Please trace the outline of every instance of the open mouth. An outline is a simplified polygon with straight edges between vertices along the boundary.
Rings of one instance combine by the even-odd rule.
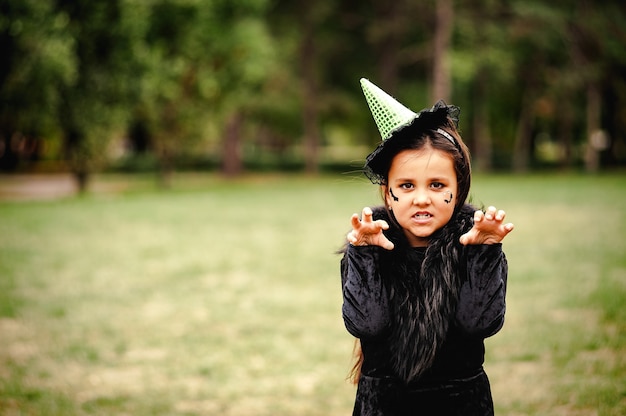
[[[433,216],[429,213],[425,212],[419,212],[412,216],[416,219],[421,220],[427,219],[432,217]]]

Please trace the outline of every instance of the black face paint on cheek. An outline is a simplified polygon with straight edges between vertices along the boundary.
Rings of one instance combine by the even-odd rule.
[[[448,204],[452,201],[453,197],[453,196],[452,192],[448,191],[446,192],[449,193],[449,199],[444,199],[444,201]]]
[[[392,190],[392,188],[389,188],[389,192],[395,202],[399,201],[399,198],[395,196]]]

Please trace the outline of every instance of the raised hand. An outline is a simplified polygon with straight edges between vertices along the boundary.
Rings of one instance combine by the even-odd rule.
[[[477,210],[474,215],[474,225],[471,230],[464,234],[460,238],[460,243],[464,245],[495,244],[500,243],[508,233],[512,231],[515,226],[511,223],[504,223],[505,213],[502,209],[497,211],[495,207],[491,206],[484,213],[480,210]]]
[[[389,226],[387,222],[383,220],[378,220],[374,221],[372,217],[373,215],[372,211],[368,206],[362,210],[362,219],[359,219],[358,213],[353,214],[351,218],[352,231],[348,233],[347,238],[348,242],[354,246],[366,246],[370,245],[375,246],[379,246],[390,251],[394,248],[394,244],[383,234],[383,230],[387,230]]]

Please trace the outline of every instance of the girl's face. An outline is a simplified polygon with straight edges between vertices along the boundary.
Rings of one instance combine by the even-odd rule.
[[[399,153],[392,159],[385,191],[385,198],[387,205],[393,212],[396,219],[413,247],[427,246],[431,235],[448,223],[454,212],[457,194],[457,181],[452,158],[447,153],[429,147],[418,150],[405,150]]]

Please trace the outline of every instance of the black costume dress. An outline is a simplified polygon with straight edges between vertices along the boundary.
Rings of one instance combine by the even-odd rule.
[[[385,219],[391,227],[384,233],[396,246],[390,251],[374,246],[358,247],[347,245],[341,263],[343,302],[342,313],[347,330],[360,340],[363,356],[353,415],[383,416],[425,415],[450,416],[454,415],[477,416],[494,415],[489,381],[482,367],[484,360],[484,339],[499,331],[504,323],[507,265],[501,244],[465,246],[458,244],[458,237],[471,228],[474,209],[467,204],[453,218],[445,228],[432,237],[428,248],[411,248],[400,228],[383,208],[374,209],[374,219]],[[441,287],[442,275],[451,270],[452,278],[448,278],[448,287]],[[433,326],[443,327],[443,332],[439,336]],[[421,359],[430,352],[432,359]]]

